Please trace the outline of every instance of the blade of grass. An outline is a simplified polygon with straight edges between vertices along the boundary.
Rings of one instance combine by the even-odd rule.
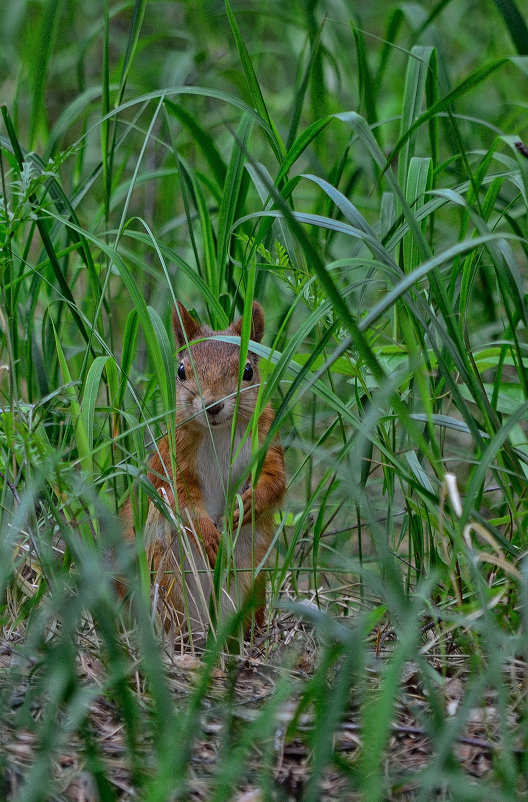
[[[528,28],[526,24],[525,19],[514,0],[494,0],[496,7],[502,16],[509,33],[519,55],[528,56]]]
[[[404,86],[404,94],[400,130],[400,142],[404,135],[411,127],[420,114],[424,98],[426,84],[433,57],[434,52],[432,47],[415,46],[412,50],[408,60]],[[406,187],[410,161],[414,153],[414,144],[413,139],[409,137],[399,153],[398,164],[398,182],[401,188]]]
[[[429,158],[412,157],[410,160],[407,174],[406,189],[406,197],[409,204],[415,213],[423,204],[427,193],[431,188],[432,174],[432,160]],[[410,234],[403,238],[403,262],[404,272],[412,271],[419,265],[420,259],[420,254],[416,246],[413,236]],[[426,219],[422,223],[422,229],[425,229]]]
[[[260,116],[267,124],[269,131],[268,138],[272,149],[280,164],[285,156],[285,151],[284,146],[268,112],[253,66],[243,39],[232,11],[228,0],[225,0],[226,11],[247,83],[254,106]]]
[[[252,126],[252,118],[243,116],[234,141],[225,181],[223,187],[221,204],[218,212],[216,262],[217,290],[224,286],[231,238],[231,231],[236,209],[239,202],[247,148]]]
[[[88,371],[83,391],[83,395],[80,407],[80,414],[84,431],[86,434],[86,445],[88,452],[91,456],[93,450],[94,440],[94,422],[96,403],[102,374],[107,364],[113,357],[105,356],[100,356],[95,359]]]
[[[369,124],[373,126],[378,120],[375,91],[376,85],[373,80],[368,60],[368,51],[364,35],[359,21],[352,20],[351,25],[356,46],[358,66],[358,92],[360,100],[360,106],[364,107],[365,116]],[[382,147],[381,138],[382,133],[380,127],[376,126],[373,130],[378,142]]]
[[[170,114],[178,119],[181,124],[188,130],[192,140],[200,149],[204,157],[207,161],[212,171],[219,188],[223,187],[226,179],[227,168],[213,138],[210,133],[197,123],[195,117],[186,110],[181,104],[177,104],[165,97],[164,102],[164,106]]]
[[[36,139],[40,132],[47,130],[47,121],[44,113],[46,108],[45,99],[45,93],[50,61],[58,31],[61,16],[65,0],[47,0],[43,8],[41,25],[39,30],[39,34],[36,38],[36,51],[31,63],[32,71],[32,99],[29,126],[29,144],[30,148],[34,147]]]
[[[317,58],[319,53],[321,37],[324,25],[322,22],[315,37],[311,42],[310,57],[300,84],[294,99],[290,125],[287,139],[286,150],[289,151],[292,147],[297,137],[298,128],[307,91]]]
[[[202,260],[203,266],[202,271],[204,280],[214,297],[219,298],[221,291],[220,279],[216,267],[216,254],[215,237],[207,201],[199,181],[195,173],[182,157],[178,154],[178,162],[182,170],[182,174],[185,178],[191,191],[199,222],[200,232],[199,238],[202,243]],[[188,214],[189,231],[193,230],[192,216]],[[215,317],[212,321],[213,329],[218,324]],[[199,258],[198,249],[195,255]]]
[[[93,468],[91,456],[91,451],[83,417],[75,388],[55,327],[53,325],[57,355],[65,385],[64,391],[69,401],[77,448],[81,469],[89,476],[92,472]]]

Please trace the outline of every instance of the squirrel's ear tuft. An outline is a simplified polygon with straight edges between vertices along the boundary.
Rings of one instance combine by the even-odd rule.
[[[254,301],[252,307],[252,317],[250,337],[254,342],[260,342],[264,333],[264,314],[262,308],[258,302]],[[235,335],[240,336],[242,328],[242,318],[240,318],[232,324],[231,329]]]
[[[264,314],[261,305],[254,301],[253,303],[252,312],[251,339],[256,342],[260,342],[264,334],[265,325],[264,320]]]
[[[191,316],[183,305],[178,300],[177,305],[173,310],[172,318],[174,331],[178,347],[185,345],[186,341],[190,341],[197,338],[200,326]]]

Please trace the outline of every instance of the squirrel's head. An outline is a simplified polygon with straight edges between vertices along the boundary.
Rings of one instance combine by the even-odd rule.
[[[248,350],[243,366],[239,393],[240,346],[209,338],[217,335],[241,336],[243,319],[239,318],[226,330],[216,332],[193,318],[179,301],[173,312],[173,327],[178,348],[177,391],[180,416],[185,420],[191,420],[203,427],[230,426],[236,410],[238,419],[248,422],[254,412],[260,381],[257,356]],[[250,338],[259,343],[264,333],[264,316],[260,304],[253,302]]]

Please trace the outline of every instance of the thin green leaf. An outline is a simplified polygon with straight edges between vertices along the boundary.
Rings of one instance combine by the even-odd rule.
[[[139,321],[136,309],[132,309],[127,316],[123,338],[123,347],[121,363],[120,367],[121,371],[119,390],[116,400],[116,405],[119,409],[122,407],[127,384],[129,380],[130,370],[135,353],[137,334],[139,325]]]
[[[496,6],[503,18],[518,53],[523,56],[528,56],[528,28],[525,21],[525,17],[520,12],[515,0],[494,0]]]
[[[85,433],[86,431],[87,449],[91,455],[93,449],[94,419],[97,399],[102,373],[106,365],[112,358],[105,356],[99,356],[93,362],[87,374],[80,407],[80,413]]]
[[[165,97],[164,105],[170,114],[177,118],[181,124],[185,126],[189,132],[193,141],[197,144],[208,163],[213,173],[219,187],[223,187],[225,181],[227,169],[213,138],[210,133],[197,123],[195,117],[187,111],[181,104],[177,104]]]
[[[420,114],[424,99],[425,88],[434,48],[429,47],[415,46],[412,50],[408,60],[404,86],[404,96],[400,129],[400,142],[403,136],[411,127]],[[401,187],[405,187],[407,179],[410,160],[413,155],[414,148],[412,139],[408,138],[400,153],[398,161],[398,180]]]
[[[45,99],[45,92],[48,75],[50,59],[53,51],[63,7],[65,0],[48,0],[44,5],[39,33],[36,39],[36,51],[31,62],[32,72],[32,100],[29,127],[29,137],[30,149],[34,144],[40,130],[47,130],[47,121],[44,114],[46,108]]]
[[[289,131],[287,139],[286,150],[290,151],[297,137],[297,133],[306,94],[316,61],[319,55],[320,44],[324,23],[320,25],[315,38],[311,42],[310,57],[300,84],[298,89],[295,94]]]
[[[260,116],[267,124],[270,133],[268,136],[270,144],[279,163],[282,162],[285,155],[285,150],[281,140],[268,112],[253,66],[228,0],[225,1],[226,10],[229,22],[234,38],[254,106]]]
[[[352,29],[356,46],[358,66],[358,85],[360,101],[360,105],[364,107],[365,112],[365,116],[369,124],[372,125],[378,121],[378,116],[376,107],[375,84],[372,77],[368,59],[368,51],[363,30],[355,22],[351,22]],[[381,138],[381,128],[375,127],[375,135],[379,142]]]
[[[91,475],[93,468],[91,454],[91,450],[80,406],[74,385],[55,327],[53,326],[55,341],[57,355],[65,385],[65,393],[68,398],[71,413],[71,417],[74,425],[75,439],[81,468],[86,474]]]
[[[252,126],[252,121],[250,117],[244,116],[241,122],[234,141],[222,194],[222,198],[218,214],[217,237],[217,259],[216,278],[218,291],[224,286],[232,226],[237,208],[244,171],[248,142]]]

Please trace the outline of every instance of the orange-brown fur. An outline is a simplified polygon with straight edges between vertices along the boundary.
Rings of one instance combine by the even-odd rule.
[[[223,332],[216,332],[195,322],[182,305],[173,314],[173,325],[179,352],[179,371],[183,368],[185,379],[177,378],[177,410],[174,453],[171,460],[169,437],[163,438],[149,464],[148,477],[173,512],[172,524],[151,503],[145,533],[145,544],[154,582],[160,590],[168,617],[178,629],[190,628],[194,633],[205,630],[204,607],[208,605],[212,587],[212,569],[216,564],[220,543],[227,529],[232,532],[235,578],[231,587],[223,589],[217,608],[226,612],[242,604],[252,590],[255,570],[268,552],[274,533],[273,511],[281,502],[286,487],[282,447],[276,437],[268,449],[257,483],[252,487],[248,475],[251,435],[242,443],[239,455],[235,461],[230,447],[235,398],[238,402],[235,432],[235,454],[251,420],[255,407],[259,384],[258,359],[248,351],[245,368],[251,378],[243,381],[237,396],[240,349],[238,345],[211,340],[192,342],[216,334],[241,335],[242,318]],[[264,332],[264,319],[261,307],[254,302],[252,312],[251,338],[259,342]],[[258,442],[263,445],[273,421],[273,410],[267,405],[258,419]],[[122,511],[126,538],[131,542],[135,539],[130,500]],[[239,506],[235,503],[230,527],[222,526],[221,521],[229,510],[234,491],[241,493],[242,520]],[[259,576],[257,591],[262,600],[256,615],[257,624],[263,622],[263,579]],[[230,472],[236,475],[231,487],[227,487]],[[173,460],[177,476],[173,478]]]

